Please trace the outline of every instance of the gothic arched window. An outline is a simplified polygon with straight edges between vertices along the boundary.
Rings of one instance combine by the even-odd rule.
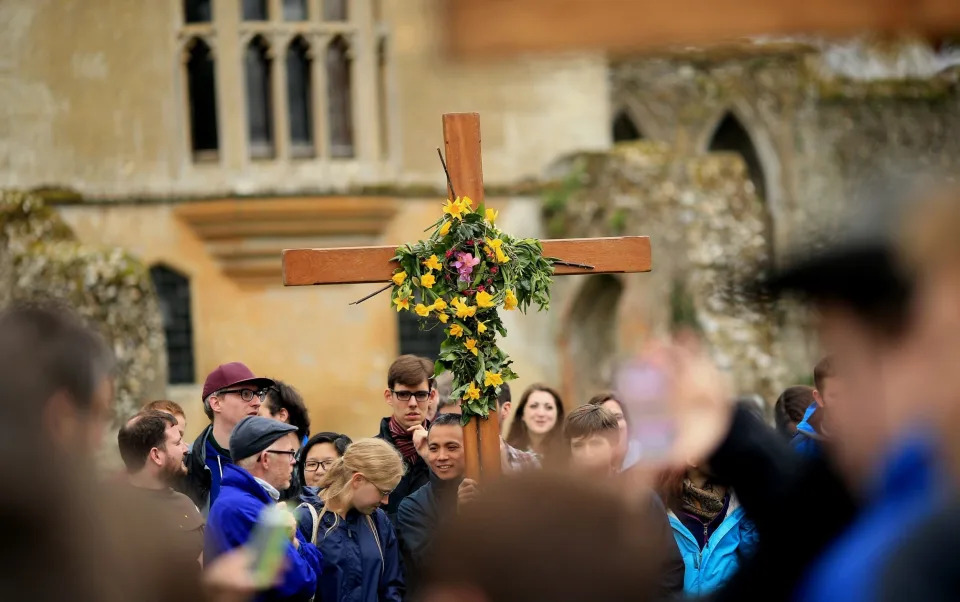
[[[195,378],[190,286],[188,278],[177,271],[162,265],[158,265],[150,268],[150,275],[157,293],[165,334],[168,368],[168,381],[172,384],[193,383]]]
[[[752,183],[759,198],[764,199],[766,190],[765,178],[759,156],[753,143],[748,133],[736,116],[727,112],[717,127],[708,147],[710,151],[721,151],[734,152],[740,154],[746,165],[749,179]]]
[[[245,50],[244,61],[245,70],[248,130],[251,158],[270,158],[274,156],[274,132],[272,102],[272,63],[269,46],[263,36],[256,36],[250,42]]]
[[[331,156],[335,158],[351,158],[355,155],[352,109],[352,82],[350,49],[345,39],[341,36],[337,36],[328,45],[326,55],[328,94],[330,147]]]
[[[311,70],[311,60],[309,54],[309,47],[304,38],[298,36],[290,44],[286,53],[287,85],[287,96],[290,130],[291,153],[295,157],[305,157],[314,155],[312,104],[313,100]]]
[[[191,146],[195,160],[216,158],[219,145],[218,136],[215,82],[215,67],[211,48],[201,39],[193,39],[189,45],[189,53],[186,66],[190,125]]]

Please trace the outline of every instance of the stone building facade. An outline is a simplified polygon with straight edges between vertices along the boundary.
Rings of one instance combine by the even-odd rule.
[[[198,384],[220,362],[243,360],[257,373],[289,381],[307,398],[317,427],[371,435],[386,409],[381,400],[387,366],[399,352],[429,350],[435,343],[378,300],[347,306],[372,290],[366,286],[283,289],[278,255],[283,248],[393,244],[419,238],[438,213],[444,183],[434,149],[441,145],[440,114],[474,110],[481,114],[488,202],[501,210],[500,226],[521,235],[648,234],[653,237],[655,274],[558,279],[551,313],[506,318],[511,335],[504,345],[516,360],[520,389],[537,380],[561,383],[569,405],[583,401],[587,392],[607,385],[615,359],[682,316],[710,334],[717,354],[740,378],[742,387],[769,394],[795,377],[812,352],[804,348],[790,362],[772,345],[783,337],[762,324],[769,316],[728,311],[730,301],[713,299],[714,284],[732,265],[775,256],[798,238],[811,217],[845,202],[849,190],[875,172],[910,162],[950,168],[958,153],[956,72],[949,70],[864,82],[824,73],[824,52],[809,44],[621,61],[585,54],[460,64],[447,61],[439,41],[441,0],[5,0],[0,8],[0,188],[37,191],[53,203],[84,245],[121,247],[149,265],[165,322],[167,360],[158,356],[157,373],[168,373],[167,395],[185,403],[195,433],[203,423]],[[572,182],[569,176],[580,156],[596,181]],[[613,142],[639,138],[646,142],[611,148]]]

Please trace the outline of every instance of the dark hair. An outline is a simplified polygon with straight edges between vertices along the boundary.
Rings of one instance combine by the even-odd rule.
[[[174,416],[179,415],[186,417],[186,415],[182,407],[174,401],[168,400],[155,400],[144,405],[141,409],[141,411],[154,411],[165,412]]]
[[[610,436],[614,437],[614,442],[619,439],[619,425],[613,414],[608,410],[597,404],[587,404],[574,409],[566,417],[563,424],[563,434],[567,441],[577,438],[598,435]]]
[[[777,431],[787,437],[792,437],[796,431],[796,425],[801,422],[806,411],[814,401],[813,393],[814,389],[808,386],[798,385],[785,389],[777,399],[774,406],[774,418]],[[788,428],[792,422],[794,429]]]
[[[553,397],[557,407],[557,422],[545,439],[545,447],[552,449],[563,449],[562,440],[562,426],[564,419],[564,409],[562,400],[557,391],[545,384],[534,384],[524,391],[515,412],[507,438],[507,442],[512,446],[522,450],[527,450],[530,446],[530,440],[528,431],[523,419],[523,414],[530,396],[536,392],[546,392]]]
[[[608,401],[615,401],[620,407],[625,420],[628,424],[630,421],[626,408],[620,400],[618,392],[608,391],[607,392],[599,393],[588,400],[587,405],[594,405],[601,406]]]
[[[413,355],[402,355],[392,363],[388,371],[388,388],[392,389],[398,384],[413,388],[426,380],[429,389],[433,389],[434,383],[434,363],[429,359]]]
[[[11,397],[18,395],[21,388],[32,392],[38,398],[29,401],[38,412],[56,392],[62,391],[68,395],[71,402],[81,408],[89,408],[92,404],[95,393],[104,378],[111,377],[116,364],[113,353],[102,337],[84,324],[74,312],[66,307],[52,304],[22,304],[4,310],[0,316],[0,363],[5,374],[3,380],[7,395]]]
[[[511,390],[508,383],[503,383],[500,387],[500,391],[497,400],[498,408],[502,407],[504,404],[512,401]]]
[[[157,411],[144,411],[131,418],[118,430],[118,445],[121,457],[129,473],[135,473],[142,469],[150,452],[154,448],[163,448],[166,440],[166,429],[177,424],[176,419],[169,413]]]
[[[461,421],[462,416],[460,414],[450,413],[443,413],[437,415],[434,420],[429,426],[428,430],[432,430],[435,426],[461,426],[462,422]]]
[[[300,441],[309,436],[310,428],[309,414],[302,397],[296,389],[290,385],[278,380],[274,380],[275,384],[267,388],[267,393],[263,403],[268,409],[271,415],[277,415],[283,408],[288,412],[288,424],[297,427],[297,434]]]
[[[825,380],[827,378],[836,376],[837,374],[835,367],[835,363],[832,356],[825,356],[818,362],[814,368],[814,383],[817,390],[822,394]]]
[[[297,465],[297,473],[302,481],[305,471],[305,464],[308,453],[313,446],[323,443],[329,443],[334,447],[339,457],[343,455],[347,448],[352,442],[351,438],[347,435],[334,432],[321,432],[312,436],[300,450]]]

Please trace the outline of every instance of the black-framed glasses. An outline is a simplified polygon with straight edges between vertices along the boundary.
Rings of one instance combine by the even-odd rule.
[[[304,466],[305,470],[309,472],[316,472],[321,466],[324,470],[326,472],[335,460],[331,459],[329,460],[317,461],[315,460],[307,461]]]
[[[290,456],[291,460],[296,456],[297,451],[285,450],[265,450],[266,453],[270,453],[277,454],[286,455]]]
[[[400,401],[404,402],[409,401],[413,396],[419,404],[420,403],[427,401],[431,391],[428,390],[424,391],[423,390],[412,392],[414,391],[403,391],[391,390],[394,396]]]
[[[229,390],[223,390],[218,393],[218,395],[225,395],[230,393],[234,393],[239,395],[243,401],[248,402],[252,401],[256,396],[262,401],[266,394],[266,389],[255,391],[251,389],[231,389]]]

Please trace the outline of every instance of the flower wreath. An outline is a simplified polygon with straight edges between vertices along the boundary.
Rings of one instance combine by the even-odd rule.
[[[434,230],[428,239],[399,247],[394,258],[399,265],[393,276],[392,305],[399,311],[415,311],[419,316],[436,318],[447,334],[435,366],[435,377],[449,370],[453,375],[451,399],[461,399],[464,425],[473,416],[486,417],[495,407],[502,383],[518,377],[511,368],[512,360],[497,345],[496,333],[507,336],[497,309],[525,311],[534,302],[540,311],[549,309],[549,289],[552,282],[554,260],[543,257],[541,242],[535,239],[516,239],[496,228],[497,211],[481,206],[474,212],[471,199],[458,197],[447,201],[443,208],[443,217],[426,230]]]

